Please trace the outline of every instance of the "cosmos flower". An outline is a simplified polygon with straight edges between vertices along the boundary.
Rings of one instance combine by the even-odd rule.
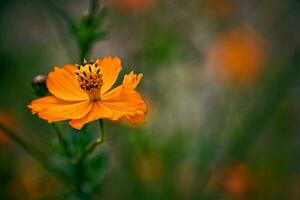
[[[242,197],[250,193],[254,186],[254,175],[247,165],[243,163],[233,163],[232,165],[224,169],[221,180],[221,184],[227,193],[228,192],[232,197],[236,197],[232,199],[239,199],[239,197]]]
[[[143,123],[147,112],[147,106],[139,93],[135,90],[142,78],[143,74],[134,74],[133,71],[124,76],[123,83],[114,89],[110,89],[116,81],[121,69],[121,60],[117,57],[108,56],[103,59],[99,59],[93,63],[88,63],[85,61],[83,65],[66,65],[61,68],[55,67],[54,71],[49,73],[46,83],[47,87],[52,95],[33,100],[29,106],[33,114],[38,114],[39,118],[46,119],[50,123],[58,121],[69,120],[69,124],[76,129],[81,129],[85,124],[95,120],[105,118],[115,121],[125,117],[133,124]]]
[[[226,81],[230,83],[235,86],[241,87],[249,85],[257,80],[263,69],[263,65],[265,57],[264,46],[262,41],[257,33],[250,28],[240,28],[222,34],[221,36],[217,38],[213,45],[212,45],[208,54],[208,59],[214,68],[215,73],[219,79]]]

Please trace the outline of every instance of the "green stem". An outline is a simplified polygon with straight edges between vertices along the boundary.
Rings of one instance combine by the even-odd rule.
[[[32,146],[28,144],[16,133],[12,130],[6,126],[0,123],[0,130],[8,137],[21,147],[31,156],[37,161],[42,164],[45,168],[47,170],[51,173],[64,180],[67,180],[71,182],[73,181],[65,174],[51,165],[48,161],[44,159],[45,157],[40,152],[35,150]]]
[[[93,40],[92,40],[85,38],[80,37],[76,37],[80,52],[80,58],[79,62],[80,64],[83,60],[83,59],[87,58],[92,46]],[[91,0],[90,6],[89,13],[86,25],[86,31],[87,31],[94,26],[95,26],[95,20],[100,3],[99,0]]]
[[[103,120],[101,119],[99,120],[100,130],[99,137],[95,140],[88,144],[84,150],[75,161],[75,171],[77,178],[76,184],[76,188],[78,195],[81,199],[87,199],[89,194],[85,192],[82,186],[84,185],[85,177],[84,162],[88,155],[92,153],[96,148],[99,145],[103,143],[104,139],[104,131]]]
[[[92,0],[90,5],[89,16],[89,20],[88,24],[89,23],[88,25],[91,25],[93,22],[97,13],[97,9],[99,9],[99,0]]]
[[[57,136],[58,140],[64,151],[65,155],[69,158],[71,158],[72,155],[67,142],[63,136],[61,131],[57,125],[58,124],[53,124],[55,123],[51,124],[54,129]]]
[[[104,139],[104,130],[103,119],[100,119],[99,122],[100,128],[99,137],[95,140],[88,144],[82,153],[77,158],[75,162],[79,162],[79,161],[83,160],[96,149],[97,146],[103,143]]]

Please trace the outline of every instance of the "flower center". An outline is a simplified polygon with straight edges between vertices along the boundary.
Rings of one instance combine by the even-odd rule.
[[[103,85],[103,81],[101,71],[101,67],[96,63],[87,63],[85,60],[83,65],[77,65],[77,69],[75,72],[81,88],[82,89],[87,93],[91,101],[96,101],[101,99],[101,86]]]

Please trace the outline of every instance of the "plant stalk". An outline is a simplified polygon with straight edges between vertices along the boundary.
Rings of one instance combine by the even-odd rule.
[[[70,159],[72,156],[71,152],[69,148],[69,146],[67,142],[63,136],[61,131],[59,127],[58,128],[57,124],[53,124],[55,123],[51,124],[54,129],[57,136],[59,142],[63,149],[66,156]]]

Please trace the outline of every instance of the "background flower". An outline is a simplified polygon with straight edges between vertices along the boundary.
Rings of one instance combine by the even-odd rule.
[[[252,83],[257,80],[263,70],[263,66],[265,57],[265,49],[262,41],[257,33],[252,30],[248,28],[237,28],[224,33],[222,35],[217,37],[215,41],[210,48],[208,55],[208,60],[213,68],[214,72],[218,78],[224,81],[228,81],[229,83],[239,87],[247,85]]]

